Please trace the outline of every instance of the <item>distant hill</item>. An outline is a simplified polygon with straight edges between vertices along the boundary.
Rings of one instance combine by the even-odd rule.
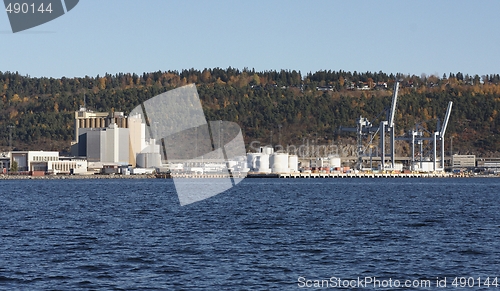
[[[361,115],[377,123],[385,117],[384,110],[390,106],[393,85],[396,79],[401,80],[396,117],[396,128],[400,136],[420,122],[428,131],[433,131],[444,116],[448,101],[453,101],[454,105],[447,133],[447,140],[453,138],[453,152],[462,154],[471,153],[480,156],[500,156],[500,75],[470,76],[458,73],[440,77],[365,72],[321,71],[304,75],[296,71],[264,71],[213,68],[215,69],[158,72],[135,74],[121,74],[79,78],[33,78],[9,72],[0,72],[0,150],[8,150],[10,129],[12,130],[14,147],[19,150],[52,150],[67,151],[73,137],[74,113],[83,103],[85,94],[86,106],[96,111],[122,111],[127,114],[138,104],[160,93],[191,83],[196,83],[208,120],[224,120],[237,122],[243,129],[246,143],[256,140],[264,144],[292,144],[298,145],[307,140],[316,144],[341,143],[355,143],[355,135],[338,132],[339,126],[355,126],[356,119]],[[408,152],[408,146],[403,142],[398,142],[398,153]]]

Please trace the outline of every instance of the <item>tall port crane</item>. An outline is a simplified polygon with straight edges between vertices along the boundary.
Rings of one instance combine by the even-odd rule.
[[[386,131],[390,133],[390,151],[391,165],[391,169],[394,169],[395,165],[395,130],[394,121],[398,95],[399,83],[397,80],[394,85],[394,88],[392,97],[391,108],[389,112],[388,121],[381,121],[379,130],[381,135],[380,141],[381,157],[381,169],[384,170],[385,168],[385,156],[386,152],[385,147],[385,133]]]
[[[417,123],[417,128],[408,132],[408,136],[404,137],[399,137],[395,140],[404,140],[409,141],[411,145],[412,155],[411,163],[412,165],[412,170],[415,165],[415,144],[420,145],[420,167],[422,170],[423,145],[424,141],[432,142],[432,151],[433,171],[444,170],[444,160],[445,156],[444,151],[444,147],[445,135],[451,113],[453,103],[451,100],[448,104],[447,110],[442,124],[436,131],[432,132],[428,132],[432,137],[424,137],[424,133],[421,127]],[[437,142],[441,140],[441,153],[440,168],[438,168],[437,163]]]
[[[448,104],[448,105],[446,113],[441,129],[437,135],[438,135],[440,140],[441,140],[441,167],[444,171],[444,155],[445,157],[444,147],[445,135],[447,127],[451,113],[453,103],[451,100]],[[434,170],[436,170],[436,141],[435,139],[433,143],[434,147]]]
[[[399,83],[400,82],[396,81],[394,87],[391,106],[388,116],[386,121],[382,121],[378,127],[375,127],[368,119],[361,116],[358,118],[356,127],[340,127],[340,131],[351,132],[356,132],[357,136],[358,169],[362,169],[362,157],[364,154],[363,137],[371,135],[370,144],[373,140],[373,137],[380,131],[381,164],[381,168],[385,170],[385,133],[389,132],[391,141],[390,145],[391,155],[390,153],[392,168],[394,168],[395,160],[395,146],[394,123]]]

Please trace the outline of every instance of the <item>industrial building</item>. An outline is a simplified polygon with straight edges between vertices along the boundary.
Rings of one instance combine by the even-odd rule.
[[[287,153],[275,153],[273,148],[269,147],[260,147],[259,152],[257,153],[247,153],[247,167],[243,171],[249,172],[266,173],[293,173],[298,172],[298,156],[294,155],[290,155]]]
[[[500,172],[500,158],[482,158],[477,160],[477,169],[486,173],[491,174],[499,174]]]
[[[11,161],[11,166],[15,161],[17,164],[17,170],[21,172],[34,171],[42,171],[46,172],[48,169],[48,161],[59,161],[59,153],[51,151],[15,151],[10,153]]]
[[[452,158],[452,162],[451,164],[453,169],[471,169],[476,167],[476,156],[474,155],[453,155]]]
[[[105,128],[113,123],[117,124],[119,128],[127,128],[127,119],[123,112],[115,112],[111,113],[105,112],[96,112],[89,110],[84,106],[79,109],[81,110],[75,112],[75,139],[74,144],[78,143],[81,131],[81,129],[94,129]]]
[[[95,163],[127,165],[148,168],[157,167],[161,167],[161,159],[159,147],[154,139],[146,139],[146,127],[140,114],[136,114],[131,116],[125,116],[122,112],[106,113],[92,112],[83,107],[75,113],[75,140],[72,144],[72,154],[77,157],[85,158],[88,162]]]
[[[86,160],[60,160],[58,161],[49,161],[47,164],[47,172],[51,174],[87,174],[88,164]]]

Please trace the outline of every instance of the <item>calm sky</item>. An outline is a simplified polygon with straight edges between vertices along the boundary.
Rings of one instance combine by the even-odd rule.
[[[0,11],[0,71],[17,71],[22,75],[54,77],[76,77],[122,73],[139,73],[157,71],[212,68],[216,67],[253,68],[258,71],[287,69],[300,70],[303,74],[320,70],[371,71],[393,73],[439,75],[461,72],[472,75],[500,73],[500,34],[497,30],[500,26],[500,1],[397,1],[269,0],[265,1],[139,0],[81,0],[75,8],[57,19],[26,31],[12,34],[6,11]]]

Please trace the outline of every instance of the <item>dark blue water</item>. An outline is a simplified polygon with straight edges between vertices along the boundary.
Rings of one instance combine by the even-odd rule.
[[[0,181],[0,289],[5,290],[299,290],[299,277],[309,280],[324,280],[333,277],[348,279],[371,276],[382,279],[425,279],[448,278],[448,289],[452,289],[450,278],[458,276],[473,277],[500,277],[500,179],[474,179],[248,179],[229,191],[204,201],[180,208],[171,180],[94,180]]]

